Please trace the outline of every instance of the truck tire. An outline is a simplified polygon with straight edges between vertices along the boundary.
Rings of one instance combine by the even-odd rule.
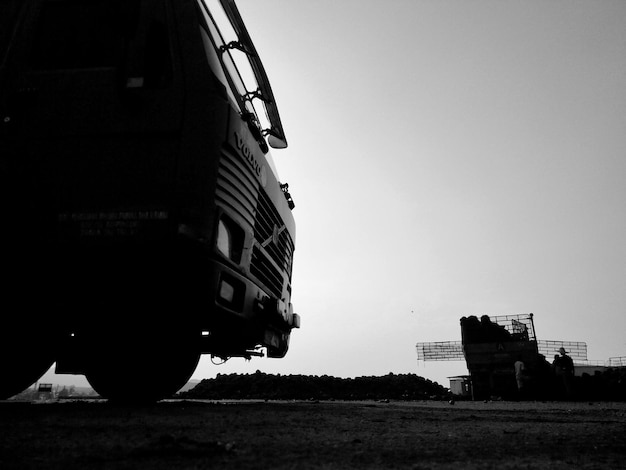
[[[127,335],[118,335],[105,341],[102,337],[93,342],[94,350],[89,356],[85,375],[90,384],[101,397],[117,403],[149,403],[171,397],[186,384],[196,368],[201,354],[193,339],[186,335],[177,335],[164,332],[145,336]]]

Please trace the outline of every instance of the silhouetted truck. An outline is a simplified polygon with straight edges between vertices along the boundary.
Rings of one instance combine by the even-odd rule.
[[[482,315],[480,319],[476,316],[463,317],[460,321],[461,325],[463,354],[471,377],[473,399],[488,399],[494,396],[508,398],[517,396],[517,385],[515,377],[514,363],[519,359],[524,361],[526,384],[529,388],[538,382],[540,375],[545,373],[546,360],[544,356],[539,354],[532,314],[525,315],[493,316]]]
[[[293,200],[273,168],[269,148],[284,148],[287,144],[269,81],[233,0],[0,0],[0,189],[3,311],[0,329],[0,399],[12,396],[36,381],[55,362],[58,373],[83,374],[102,397],[127,401],[156,400],[173,394],[191,377],[202,353],[221,358],[258,356],[283,357],[287,352],[291,330],[301,323],[291,304],[291,280],[295,235]]]

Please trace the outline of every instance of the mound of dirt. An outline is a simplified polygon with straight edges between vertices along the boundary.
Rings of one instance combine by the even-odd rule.
[[[325,375],[321,376],[267,374],[259,371],[253,374],[240,374],[218,375],[213,379],[205,379],[189,391],[179,394],[179,398],[206,399],[262,399],[281,400],[292,399],[301,400],[310,399],[325,400],[329,399],[344,400],[374,400],[391,399],[418,400],[432,398],[442,399],[448,397],[448,390],[437,383],[413,374],[390,374],[383,376],[371,376],[352,378],[339,378]]]

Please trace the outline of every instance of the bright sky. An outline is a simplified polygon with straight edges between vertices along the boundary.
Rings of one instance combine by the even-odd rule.
[[[612,356],[626,356],[626,53],[626,1],[489,0],[238,0],[239,8],[270,77],[289,144],[288,149],[272,152],[280,174],[294,198],[297,230],[293,290],[293,305],[302,318],[302,328],[292,333],[290,352],[285,359],[235,359],[216,367],[204,356],[193,378],[212,378],[218,373],[251,373],[258,369],[268,373],[348,376],[414,373],[448,386],[447,376],[467,373],[464,362],[416,362],[416,342],[460,340],[459,318],[465,315],[534,313],[538,339],[587,342],[589,359],[603,361]]]

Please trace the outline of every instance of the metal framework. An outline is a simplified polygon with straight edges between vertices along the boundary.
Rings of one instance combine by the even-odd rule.
[[[617,357],[610,357],[608,361],[608,367],[626,367],[626,356],[621,356]]]
[[[461,318],[463,341],[465,344],[470,343],[499,341],[505,337],[518,341],[532,341],[536,340],[533,318],[533,313],[527,314],[505,315],[499,316],[479,315],[472,315]]]
[[[533,313],[527,314],[508,315],[500,316],[489,316],[491,321],[505,328],[510,333],[529,340],[530,341],[536,340],[535,329],[534,331]]]
[[[548,361],[551,361],[555,354],[559,354],[559,349],[564,348],[569,356],[574,360],[587,361],[587,344],[583,342],[561,341],[549,340],[541,340],[537,342],[539,353],[545,356]]]
[[[418,361],[460,361],[465,360],[462,341],[445,341],[443,342],[420,342],[416,344],[417,356]],[[565,348],[568,354],[573,360],[582,361],[587,361],[587,346],[585,342],[560,341],[552,340],[538,340],[537,345],[539,353],[545,356],[547,360],[551,360],[555,354],[558,354],[561,347]],[[626,357],[609,358],[609,365],[615,367],[626,366]]]
[[[418,360],[429,361],[455,361],[464,360],[464,356],[461,341],[446,341],[444,342],[421,342],[416,344]]]
[[[583,342],[548,340],[537,340],[534,327],[533,313],[525,314],[496,316],[482,315],[479,320],[479,316],[463,317],[460,322],[476,322],[476,328],[481,329],[486,324],[495,324],[506,331],[515,341],[536,341],[538,352],[545,356],[546,360],[551,361],[554,355],[559,353],[560,348],[564,348],[572,359],[576,361],[587,361],[587,344]],[[463,341],[442,341],[440,342],[417,342],[416,347],[418,361],[460,361],[465,360]],[[613,363],[618,366],[626,364],[626,357],[611,358]],[[466,342],[470,338],[463,336]]]

